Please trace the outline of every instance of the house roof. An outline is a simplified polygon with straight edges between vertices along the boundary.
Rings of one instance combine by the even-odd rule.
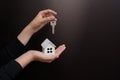
[[[41,46],[44,48],[45,48],[49,45],[54,46],[52,47],[57,47],[47,38],[42,42]]]

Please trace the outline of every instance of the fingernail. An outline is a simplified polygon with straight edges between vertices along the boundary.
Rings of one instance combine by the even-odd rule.
[[[61,45],[65,47],[65,44]]]

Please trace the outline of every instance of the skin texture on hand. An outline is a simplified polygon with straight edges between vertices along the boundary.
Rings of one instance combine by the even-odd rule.
[[[39,51],[33,50],[31,50],[27,52],[21,56],[16,59],[16,60],[22,67],[23,68],[27,66],[30,62],[34,61],[38,61],[48,63],[50,63],[56,59],[59,58],[59,57],[66,48],[65,45],[63,45],[59,46],[56,50],[56,51],[54,55],[47,55],[44,53]]]
[[[18,36],[19,37],[17,37],[20,42],[24,45],[26,45],[32,36],[32,35],[38,31],[44,26],[48,23],[52,21],[56,21],[58,19],[54,16],[58,14],[54,11],[49,9],[41,11],[40,11],[36,17],[28,24]]]

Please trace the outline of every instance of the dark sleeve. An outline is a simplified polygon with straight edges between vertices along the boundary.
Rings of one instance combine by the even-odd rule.
[[[0,80],[14,80],[15,78],[22,69],[23,68],[19,65],[20,64],[15,61],[12,61],[10,62],[6,65],[0,68]]]
[[[11,43],[5,47],[0,50],[0,68],[1,66],[1,65],[5,65],[6,64],[10,61],[13,60],[22,54],[23,54],[25,47],[17,38],[16,40]]]

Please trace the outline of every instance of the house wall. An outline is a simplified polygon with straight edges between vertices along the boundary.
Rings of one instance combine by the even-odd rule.
[[[120,51],[120,0],[1,0],[0,3],[0,37],[1,35],[0,42],[0,46],[1,48],[8,43],[16,38],[16,37],[20,32],[35,16],[38,12],[39,10],[48,9],[48,8],[56,10],[58,13],[58,17],[57,15],[58,20],[56,28],[55,35],[52,35],[51,28],[49,24],[45,26],[42,30],[35,34],[29,42],[26,49],[30,49],[41,50],[41,43],[45,40],[43,39],[48,38],[58,46],[62,44],[66,44],[67,48],[60,57],[60,58],[50,64],[48,64],[37,62],[33,62],[27,66],[16,80],[119,80],[120,60],[120,55],[119,57]]]
[[[55,52],[55,48],[53,46],[49,45],[44,49],[44,53],[49,54],[54,54]],[[47,51],[52,51],[52,53],[47,53]],[[52,48],[52,50],[47,50],[48,48]]]

